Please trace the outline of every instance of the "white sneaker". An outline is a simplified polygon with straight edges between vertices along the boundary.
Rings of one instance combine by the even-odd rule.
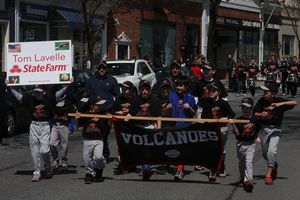
[[[205,168],[201,166],[197,165],[198,166],[194,166],[194,170],[198,171],[202,171],[206,169]]]
[[[41,179],[41,174],[39,172],[35,171],[34,170],[32,178],[32,182],[39,182]]]
[[[224,172],[220,173],[219,174],[218,176],[223,178],[227,176],[225,169]]]
[[[59,168],[59,163],[60,163],[59,159],[57,159],[53,161],[52,167],[54,170]]]

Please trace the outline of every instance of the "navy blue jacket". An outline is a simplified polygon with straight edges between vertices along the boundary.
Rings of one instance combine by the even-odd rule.
[[[103,104],[102,109],[105,112],[111,112],[113,107],[114,103],[119,100],[120,94],[120,88],[116,79],[110,75],[107,75],[103,77],[98,76],[100,75],[95,75],[88,80],[86,84],[86,88],[85,88],[87,93],[92,95],[96,97],[100,97],[102,100],[106,100],[105,104]]]

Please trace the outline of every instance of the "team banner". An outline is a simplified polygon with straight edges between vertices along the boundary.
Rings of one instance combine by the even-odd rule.
[[[7,74],[8,85],[27,85],[50,84],[59,84],[70,83],[72,75],[72,65],[73,61],[71,41],[69,40],[60,40],[58,41],[27,42],[8,43],[6,48]]]
[[[129,122],[125,122],[122,120],[113,120],[114,124],[115,132],[119,149],[119,153],[121,158],[121,166],[125,169],[135,166],[145,164],[155,165],[162,164],[169,164],[200,165],[216,171],[220,165],[223,153],[223,144],[221,138],[219,129],[217,123],[198,123],[182,128],[158,129],[148,129],[137,126]]]

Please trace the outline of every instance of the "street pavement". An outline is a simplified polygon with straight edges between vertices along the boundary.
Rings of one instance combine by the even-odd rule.
[[[300,154],[300,122],[299,118],[300,114],[300,106],[298,105],[292,110],[287,112],[284,117],[282,136],[279,145],[278,158],[279,164],[278,179],[270,186],[264,184],[264,176],[266,169],[266,164],[261,155],[261,147],[257,144],[256,153],[253,162],[255,183],[253,193],[247,193],[240,187],[233,184],[239,180],[238,163],[235,146],[236,141],[232,133],[230,133],[227,146],[226,165],[228,176],[225,178],[217,178],[216,183],[210,183],[207,178],[208,170],[198,171],[194,171],[193,165],[185,167],[186,175],[182,181],[174,181],[172,174],[154,174],[149,181],[142,181],[142,178],[136,173],[131,173],[120,175],[113,175],[113,169],[116,165],[117,149],[113,131],[109,137],[112,161],[107,164],[104,173],[105,181],[102,183],[94,183],[90,185],[83,184],[84,171],[82,155],[82,139],[79,130],[70,136],[69,153],[69,170],[66,172],[56,172],[52,179],[43,179],[39,182],[35,183],[31,183],[32,167],[33,166],[28,143],[28,133],[22,133],[10,138],[4,138],[4,145],[0,146],[0,199],[7,200],[50,200],[54,199],[58,200],[62,199],[66,200],[70,199],[75,200],[80,199],[139,200],[150,199],[155,200],[164,199],[181,200],[186,199],[243,200],[263,199],[266,200],[300,200],[300,194],[299,186],[300,180],[300,160],[298,159]],[[239,103],[243,96],[238,97],[233,93],[229,93],[228,100],[238,117],[240,113]],[[257,100],[263,92],[258,90],[258,96],[254,99]],[[299,94],[296,99],[299,104]]]

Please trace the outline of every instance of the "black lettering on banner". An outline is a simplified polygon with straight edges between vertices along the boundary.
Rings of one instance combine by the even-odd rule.
[[[218,170],[223,150],[221,138],[218,124],[214,123],[198,123],[188,126],[180,128],[158,129],[146,129],[142,127],[134,125],[130,123],[119,120],[114,120],[115,131],[121,159],[121,166],[125,169],[138,165],[147,164],[168,164],[201,165],[214,170]]]

